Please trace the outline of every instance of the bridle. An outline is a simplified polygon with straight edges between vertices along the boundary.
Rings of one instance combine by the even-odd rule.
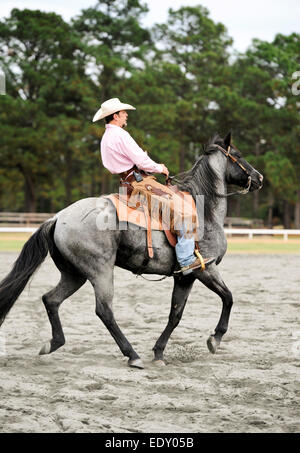
[[[227,157],[225,158],[230,158],[232,162],[236,164],[245,172],[248,177],[248,180],[246,188],[238,191],[225,194],[218,194],[218,196],[223,197],[227,197],[232,195],[241,194],[246,194],[249,192],[251,185],[251,181],[252,183],[251,177],[247,169],[240,163],[238,159],[233,156],[230,152],[231,146],[228,146],[228,149],[226,150],[219,145],[215,144],[211,146],[213,146],[217,148],[219,150]]]
[[[230,153],[231,146],[228,146],[228,149],[226,150],[218,144],[214,144],[210,146],[216,148],[223,153],[226,157],[226,158],[230,158],[232,162],[238,165],[246,174],[248,176],[248,180],[246,188],[239,190],[238,191],[225,194],[221,194],[217,193],[217,196],[222,197],[227,197],[238,194],[247,194],[249,191],[251,186],[251,182],[252,182],[251,176],[248,171],[239,161],[239,160]],[[173,178],[176,178],[173,176],[168,176],[166,179],[166,184],[170,184]]]

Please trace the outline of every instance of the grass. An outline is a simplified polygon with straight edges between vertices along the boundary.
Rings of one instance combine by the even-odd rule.
[[[271,238],[255,238],[251,240],[247,239],[237,238],[228,238],[228,253],[233,254],[300,254],[300,239],[289,239],[285,241],[281,238],[282,239]]]
[[[228,253],[233,254],[243,254],[247,253],[256,254],[300,254],[300,238],[296,239],[292,238],[285,241],[281,238],[275,238],[268,236],[263,237],[255,237],[251,241],[247,238],[236,237],[228,238]],[[14,251],[16,252],[20,251],[25,242],[29,239],[31,233],[0,233],[0,251]]]
[[[23,246],[30,236],[30,233],[0,233],[0,251],[20,251]]]

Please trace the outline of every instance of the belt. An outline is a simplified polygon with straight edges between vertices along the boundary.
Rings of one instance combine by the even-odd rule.
[[[136,180],[133,174],[132,175],[133,171],[135,171],[139,172],[142,176],[147,176],[151,174],[141,170],[140,170],[135,166],[130,169],[120,174],[120,183],[130,183]]]
[[[134,170],[137,170],[137,168],[138,167],[134,166],[133,167],[126,171],[120,174],[121,180],[125,181]]]

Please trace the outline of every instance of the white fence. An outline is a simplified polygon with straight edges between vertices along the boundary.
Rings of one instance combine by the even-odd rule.
[[[0,233],[11,233],[15,232],[20,233],[33,233],[38,229],[34,227],[0,227]]]
[[[247,229],[239,228],[241,229],[235,228],[224,228],[226,235],[247,235],[249,239],[253,239],[254,234],[255,235],[270,235],[283,236],[283,240],[288,240],[288,236],[300,236],[300,230],[284,229]]]
[[[300,236],[300,230],[294,229],[295,230],[289,229],[257,229],[235,228],[225,228],[224,230],[226,235],[228,236],[241,235],[248,236],[249,239],[253,239],[253,235],[270,235],[283,236],[283,240],[288,240],[288,236]],[[10,233],[17,232],[19,233],[24,232],[29,233],[33,233],[38,229],[33,227],[32,228],[28,227],[0,227],[0,233],[3,232]]]

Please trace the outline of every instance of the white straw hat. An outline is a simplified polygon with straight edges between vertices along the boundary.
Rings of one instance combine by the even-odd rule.
[[[137,110],[132,106],[128,104],[122,104],[118,98],[112,98],[102,103],[101,107],[96,113],[93,118],[93,122],[97,121],[106,117],[112,114],[122,110]]]

